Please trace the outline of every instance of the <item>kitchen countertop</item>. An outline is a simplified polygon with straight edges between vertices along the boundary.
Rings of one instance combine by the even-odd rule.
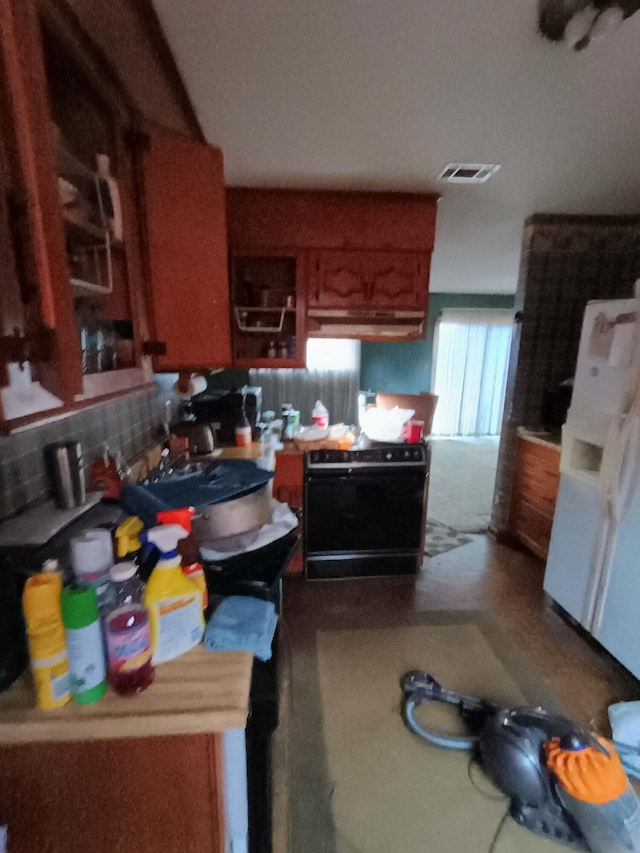
[[[540,431],[530,430],[524,427],[517,427],[517,435],[525,439],[560,451],[561,449],[561,435],[556,434],[544,431]]]
[[[248,447],[226,446],[220,446],[216,449],[222,451],[214,456],[218,459],[257,459],[261,454],[261,447],[260,442],[254,442]]]
[[[0,693],[0,744],[87,740],[211,733],[244,728],[247,720],[253,658],[249,652],[210,652],[201,645],[174,660],[156,667],[154,683],[146,690],[135,697],[121,697],[109,689],[104,697],[94,704],[81,706],[71,700],[60,709],[45,711],[35,707],[35,697],[30,675],[26,673],[6,691]]]

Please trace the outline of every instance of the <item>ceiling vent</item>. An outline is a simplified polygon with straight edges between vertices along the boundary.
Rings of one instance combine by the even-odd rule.
[[[484,183],[500,168],[499,164],[456,163],[449,163],[445,167],[437,176],[437,180],[443,180],[452,183]]]

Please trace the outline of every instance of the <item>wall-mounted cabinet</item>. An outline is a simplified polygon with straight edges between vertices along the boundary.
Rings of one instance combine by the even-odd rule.
[[[232,188],[227,191],[227,208],[229,241],[232,257],[249,249],[256,256],[276,255],[275,247],[284,247],[301,262],[301,275],[296,276],[298,300],[304,299],[305,337],[337,337],[382,340],[409,340],[423,335],[427,310],[430,262],[434,241],[437,196],[421,194],[342,192]],[[232,301],[241,306],[241,274],[232,278]]]
[[[293,367],[302,366],[304,360],[303,301],[300,297],[302,273],[304,260],[301,254],[291,253],[260,255],[233,253],[230,259],[230,283],[233,363],[239,367]]]
[[[41,22],[44,69],[47,87],[49,119],[49,137],[54,148],[59,209],[63,228],[66,264],[83,379],[78,401],[150,381],[151,364],[142,354],[142,342],[148,335],[145,306],[141,291],[141,247],[137,210],[129,203],[133,193],[134,154],[126,142],[129,129],[135,122],[134,114],[116,81],[105,78],[99,58],[92,49],[75,47],[72,41],[73,31],[56,15],[44,15]]]
[[[231,363],[224,185],[221,151],[209,145],[174,133],[150,133],[120,77],[63,2],[7,0],[0,5],[0,176],[3,193],[0,220],[0,256],[7,272],[0,302],[0,422],[5,430],[45,415],[50,410],[63,411],[95,399],[143,387],[152,381],[152,370],[222,367]]]
[[[194,370],[231,366],[229,298],[223,158],[220,149],[176,134],[153,134],[141,154],[141,177],[149,271],[151,312],[155,339],[162,344],[163,354],[156,357],[156,369],[161,370]]]
[[[309,307],[341,308],[359,309],[424,310],[428,299],[428,289],[430,257],[419,253],[382,251],[325,251],[312,254],[312,283],[309,293]]]

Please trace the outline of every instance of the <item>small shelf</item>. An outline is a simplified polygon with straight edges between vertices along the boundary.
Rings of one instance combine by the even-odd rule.
[[[112,292],[110,287],[102,285],[76,278],[71,278],[70,281],[71,285],[77,290],[88,292],[107,294]]]
[[[63,220],[76,237],[82,238],[89,238],[103,246],[106,246],[108,239],[108,233],[107,229],[94,224],[87,220],[83,215],[81,210],[76,209],[69,207],[62,207]]]
[[[282,313],[280,312],[295,314],[296,310],[295,308],[279,307],[272,307],[240,306],[236,306],[236,310],[251,313]]]
[[[287,309],[285,308],[270,309],[268,308],[264,309],[254,308],[249,309],[234,307],[237,325],[239,330],[244,333],[271,334],[281,334],[284,323],[284,319]],[[279,324],[276,326],[246,326],[240,315],[245,312],[247,313],[251,312],[255,313],[260,312],[272,313],[276,312],[280,315]]]
[[[57,155],[59,171],[61,175],[66,177],[73,176],[78,177],[91,182],[95,181],[95,172],[81,161],[69,150],[60,137],[58,132],[57,145]]]

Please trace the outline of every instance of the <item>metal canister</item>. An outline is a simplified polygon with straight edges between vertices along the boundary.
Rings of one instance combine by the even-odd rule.
[[[86,489],[83,462],[82,446],[79,441],[71,441],[48,444],[45,448],[45,458],[54,497],[58,506],[62,508],[69,508],[82,505],[86,499]]]

